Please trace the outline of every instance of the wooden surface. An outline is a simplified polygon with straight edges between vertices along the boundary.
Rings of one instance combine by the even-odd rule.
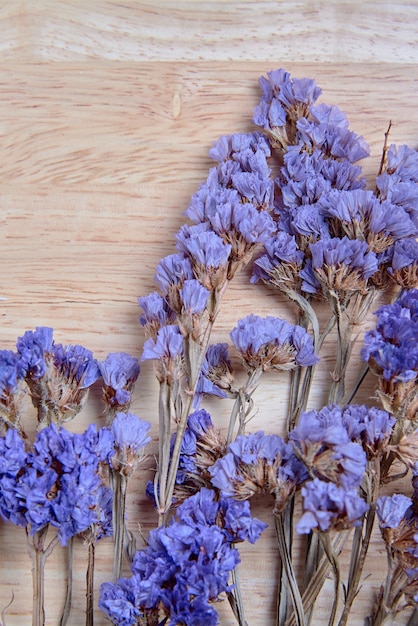
[[[82,343],[102,359],[111,351],[127,351],[139,357],[144,340],[136,298],[153,290],[154,268],[161,257],[174,251],[174,234],[184,222],[183,211],[211,165],[206,153],[214,140],[222,134],[250,130],[253,107],[258,103],[258,76],[281,66],[298,76],[315,78],[323,90],[322,100],[346,110],[353,129],[368,140],[373,155],[365,167],[371,181],[377,170],[384,133],[391,118],[393,142],[418,146],[418,91],[417,2],[282,2],[102,1],[4,0],[0,4],[0,282],[1,348],[14,349],[16,338],[37,325],[53,326],[58,343]],[[6,614],[6,626],[25,626],[31,623],[31,577],[23,530],[0,524],[0,610],[15,596]],[[241,579],[249,626],[273,625],[275,575],[278,560],[271,528],[256,545],[242,549]],[[236,320],[250,313],[281,315],[294,322],[295,310],[261,285],[248,288],[248,272],[237,278],[226,296],[213,338],[225,341]],[[258,408],[251,428],[282,433],[286,402],[287,377],[268,377],[255,397]],[[128,511],[130,530],[147,535],[157,520],[142,491],[155,463],[151,454],[131,486]],[[349,623],[356,626],[369,609],[385,568],[384,550],[376,535],[364,574],[371,576],[365,583]],[[132,410],[153,423],[153,452],[157,451],[157,390],[151,363],[143,364]],[[47,563],[47,625],[57,625],[64,592],[63,552],[59,547]],[[76,547],[75,599],[69,624],[83,624],[86,551],[80,542]],[[110,578],[110,544],[105,542],[97,547],[96,585]],[[81,431],[91,419],[101,425],[99,395],[93,391],[88,409],[69,426]],[[312,406],[322,407],[333,348],[330,342],[322,366],[324,374],[314,388]],[[332,589],[330,581],[321,597],[314,624],[327,624],[327,608]],[[216,403],[208,405],[219,428],[225,428],[227,409]],[[235,624],[226,602],[219,606],[222,626]],[[257,503],[255,513],[271,524],[270,503]],[[361,396],[366,400],[372,392],[372,380]],[[95,626],[106,623],[97,611]]]

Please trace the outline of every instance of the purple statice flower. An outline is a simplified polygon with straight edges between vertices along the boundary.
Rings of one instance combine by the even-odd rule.
[[[259,83],[262,93],[262,98],[258,106],[255,108],[253,118],[255,124],[265,129],[273,131],[279,127],[285,126],[290,113],[294,110],[302,114],[306,113],[311,105],[314,104],[321,93],[321,89],[316,85],[315,81],[307,78],[300,79],[294,78],[292,79],[289,73],[282,69],[278,69],[267,73],[267,78],[260,76]]]
[[[238,552],[231,544],[246,540],[257,540],[265,526],[260,522],[251,518],[247,507],[241,503],[231,504],[223,500],[217,501],[212,490],[202,489],[199,493],[186,500],[177,510],[177,517],[167,525],[151,531],[146,549],[135,554],[132,566],[132,576],[128,579],[121,579],[116,583],[105,583],[101,588],[99,606],[114,624],[135,624],[138,617],[157,610],[173,623],[180,623],[191,626],[216,625],[218,621],[217,613],[212,606],[222,592],[230,590],[228,581],[231,570],[240,562]]]
[[[179,325],[169,325],[163,327],[158,331],[156,339],[149,338],[144,345],[141,360],[164,359],[175,359],[183,354],[183,337],[178,326]]]
[[[331,405],[318,411],[308,411],[301,414],[297,425],[289,434],[289,439],[296,447],[299,455],[314,475],[319,478],[329,480],[347,489],[356,488],[361,484],[366,468],[366,454],[359,443],[351,441],[344,419],[344,412],[342,408],[336,405]]]
[[[298,132],[298,138],[301,143],[318,149],[331,158],[345,160],[354,163],[370,155],[369,147],[363,137],[359,137],[356,133],[340,125],[334,125],[327,122],[318,122],[315,120],[311,121],[305,118],[301,118],[296,124]]]
[[[291,217],[296,216],[299,208],[311,206],[325,198],[333,190],[352,190],[365,188],[365,179],[358,178],[362,171],[360,166],[352,164],[347,159],[339,160],[330,158],[317,148],[312,151],[306,151],[306,146],[300,143],[294,146],[289,146],[284,156],[284,163],[280,170],[280,176],[275,180],[282,194],[276,209],[281,220],[281,227],[287,229],[291,228]],[[288,209],[294,209],[293,213],[286,217]]]
[[[343,232],[353,239],[357,238],[366,240],[373,251],[381,252],[388,248],[394,241],[417,234],[417,228],[404,208],[386,201],[381,202],[371,190],[356,189],[348,191],[340,191],[334,190],[323,197],[320,202],[323,215],[328,219],[338,220],[334,223],[334,229],[338,223]]]
[[[55,344],[52,329],[47,327],[39,327],[34,331],[27,331],[17,342],[17,349],[19,360],[19,366],[24,375],[31,394],[32,402],[38,411],[38,421],[42,423],[49,423],[52,419],[59,423],[73,418],[81,409],[86,401],[88,390],[99,376],[98,365],[91,352],[82,346]]]
[[[311,366],[318,362],[318,358],[315,352],[312,339],[302,327],[295,326],[282,319],[270,316],[263,318],[252,314],[238,321],[237,325],[230,334],[232,340],[248,369],[262,368],[262,370],[289,369],[299,366]]]
[[[138,619],[144,615],[135,605],[135,592],[126,579],[120,579],[118,583],[106,582],[102,584],[100,590],[99,607],[111,621],[114,624],[121,626],[134,626],[138,624]]]
[[[245,500],[258,493],[273,493],[276,498],[276,506],[283,508],[288,498],[294,491],[297,485],[304,481],[308,476],[306,468],[295,456],[292,445],[286,442],[277,435],[266,435],[262,430],[250,435],[239,435],[228,447],[228,452],[209,469],[212,484],[219,489],[224,497],[230,497],[240,500]]]
[[[416,340],[418,329],[418,290],[410,290],[395,303],[380,307],[375,314],[377,318],[376,329],[366,332],[364,339],[364,345],[361,351],[361,356],[384,381],[399,383],[406,383],[416,378],[418,370],[418,350]]]
[[[195,278],[192,268],[191,262],[189,258],[183,254],[172,254],[161,259],[156,269],[155,280],[163,295],[167,296],[173,288],[181,286],[184,280]]]
[[[276,284],[284,289],[288,288],[292,289],[298,284],[297,275],[302,266],[304,258],[304,252],[299,249],[295,239],[295,236],[283,231],[278,231],[264,243],[264,254],[255,260],[253,267],[253,271],[250,282],[255,283],[260,279],[266,283]]]
[[[417,288],[418,284],[418,241],[413,237],[408,237],[403,239],[396,241],[391,250],[391,255],[386,262],[387,271],[391,278],[402,288],[406,290]]]
[[[131,475],[138,464],[143,455],[144,447],[152,440],[147,434],[151,426],[149,422],[141,419],[132,413],[117,412],[110,427],[114,440],[115,453],[111,461],[113,469],[126,476]]]
[[[180,290],[180,295],[184,312],[190,315],[197,315],[201,313],[205,310],[210,292],[204,287],[201,284],[198,280],[194,279],[185,280],[181,289]]]
[[[75,395],[79,391],[88,389],[100,377],[100,372],[98,364],[91,351],[79,345],[70,345],[54,344],[53,349],[53,362],[56,370],[62,380],[62,384],[69,387]]]
[[[0,472],[0,502],[2,518],[21,526],[26,526],[31,535],[48,525],[58,528],[58,536],[62,544],[66,544],[69,538],[85,530],[98,521],[97,492],[102,484],[99,474],[100,454],[95,448],[93,438],[97,446],[100,436],[90,428],[82,435],[74,435],[62,428],[58,429],[54,423],[39,432],[31,449],[25,453],[23,442],[15,431],[6,434],[0,445],[9,448],[9,458],[21,466],[18,471],[12,475],[8,472]],[[81,444],[83,440],[87,443],[87,448]]]
[[[418,227],[418,192],[417,188],[418,174],[418,162],[417,151],[412,149],[405,145],[399,146],[391,145],[387,153],[387,161],[385,171],[376,179],[379,196],[384,200],[388,200],[392,204],[402,207],[409,215],[413,223]],[[410,284],[404,288],[410,288],[414,285]]]
[[[132,392],[140,372],[140,367],[138,359],[124,352],[109,353],[105,360],[99,363],[100,372],[103,379],[103,397],[108,410],[110,418],[115,411],[126,410],[130,407]]]
[[[138,303],[142,310],[142,313],[139,318],[140,324],[147,329],[149,335],[155,338],[156,334],[161,327],[174,321],[174,313],[168,305],[166,299],[161,296],[158,292],[154,291],[148,295],[138,298]]]
[[[23,397],[23,391],[21,382],[23,378],[23,372],[21,369],[19,356],[11,350],[0,350],[0,420],[3,420],[6,426],[18,427],[21,410],[21,404]]]
[[[352,240],[347,237],[340,238],[333,238],[318,241],[310,245],[313,269],[317,271],[325,266],[338,268],[343,266],[349,271],[357,273],[362,279],[366,280],[372,276],[378,269],[378,265],[376,256],[373,252],[369,250],[366,242],[357,240]]]
[[[368,457],[372,457],[383,453],[390,440],[396,419],[391,414],[384,410],[374,407],[367,407],[363,405],[350,404],[343,407],[342,416],[342,420],[345,427],[351,440],[361,443]]]
[[[35,331],[26,331],[24,335],[17,340],[17,351],[20,361],[20,366],[26,378],[35,379],[40,379],[45,373],[47,368],[46,355],[51,354],[53,349],[53,329],[48,327],[37,327]]]
[[[412,506],[412,499],[402,494],[395,494],[392,496],[382,496],[378,498],[376,510],[379,522],[380,528],[397,528],[400,524],[405,515],[406,511]]]
[[[224,343],[219,343],[209,346],[202,364],[201,373],[197,384],[194,401],[195,409],[199,404],[202,396],[206,394],[216,396],[222,398],[227,398],[227,392],[231,390],[233,380],[232,367],[228,353],[228,344]]]
[[[212,487],[210,479],[209,468],[220,458],[225,454],[226,448],[225,438],[215,428],[209,413],[203,409],[198,409],[189,415],[181,446],[178,470],[176,476],[176,485],[174,491],[174,501],[177,506],[190,496],[200,491],[203,486]],[[175,433],[171,440],[170,453],[172,453],[176,438]]]
[[[224,243],[221,237],[211,230],[194,230],[197,226],[184,226],[179,232],[176,239],[178,248],[181,252],[190,257],[193,266],[199,280],[202,273],[206,271],[211,271],[227,265],[232,245]]]
[[[305,483],[301,490],[303,499],[303,514],[296,526],[297,533],[308,534],[314,529],[323,532],[333,529],[340,530],[360,525],[362,516],[368,509],[368,505],[358,494],[356,489],[348,489],[315,478]]]

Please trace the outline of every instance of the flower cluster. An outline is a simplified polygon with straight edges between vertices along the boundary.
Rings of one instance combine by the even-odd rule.
[[[245,500],[257,494],[272,494],[275,498],[275,505],[278,510],[282,509],[299,484],[303,482],[308,476],[306,468],[295,456],[292,445],[277,435],[267,435],[262,431],[245,436],[239,436],[229,445],[227,454],[220,459],[209,469],[213,485],[217,487],[225,497],[231,497],[237,500]]]
[[[395,614],[403,608],[402,602],[406,605],[416,607],[418,603],[418,529],[417,492],[416,487],[412,498],[397,493],[392,496],[383,496],[378,499],[377,506],[377,512],[380,529],[388,550],[388,563],[389,571],[381,601],[376,610],[376,615],[385,617],[391,614]]]
[[[300,326],[291,324],[285,320],[271,316],[264,318],[251,314],[238,322],[237,326],[229,334],[245,365],[248,370],[259,369],[263,371],[276,370],[288,370],[298,367],[305,367],[315,365],[319,360],[314,348],[312,339],[305,329]]]
[[[177,510],[177,519],[173,519],[167,526],[151,531],[146,549],[136,553],[132,565],[132,577],[119,579],[117,583],[103,583],[98,604],[113,624],[127,626],[141,623],[141,618],[147,618],[147,624],[159,624],[158,616],[164,616],[174,624],[215,626],[218,622],[217,612],[212,605],[222,593],[230,591],[229,574],[239,561],[238,552],[231,544],[248,540],[253,543],[257,540],[266,525],[250,516],[248,504],[226,499],[216,500],[213,491],[203,488],[199,493],[187,499]]]
[[[374,373],[378,376],[380,397],[388,409],[398,416],[401,411],[409,421],[414,421],[415,417],[418,376],[418,349],[416,340],[418,331],[418,288],[404,292],[394,304],[381,306],[375,313],[377,320],[375,329],[369,331],[365,334],[364,343],[361,353],[363,359],[367,362]]]
[[[31,449],[27,450],[23,439],[15,429],[9,429],[0,441],[1,456],[2,460],[0,472],[0,513],[3,519],[27,528],[31,535],[49,525],[57,528],[61,543],[65,545],[71,537],[86,530],[90,525],[98,523],[101,515],[99,502],[102,496],[102,480],[100,474],[100,464],[106,462],[113,449],[114,443],[110,433],[107,429],[97,430],[93,424],[82,434],[75,434],[51,424],[39,432]]]
[[[336,297],[345,307],[353,294],[366,292],[373,285],[383,286],[382,281],[392,279],[406,289],[417,285],[416,269],[418,224],[417,217],[418,195],[416,183],[418,179],[418,154],[405,146],[398,149],[392,145],[388,151],[384,170],[377,178],[377,193],[366,189],[358,161],[368,156],[368,147],[364,140],[350,130],[346,116],[335,106],[315,103],[321,92],[313,80],[292,78],[285,70],[276,70],[261,78],[262,98],[254,113],[254,122],[263,128],[273,148],[282,155],[283,162],[275,185],[279,192],[275,200],[275,210],[278,217],[277,230],[265,244],[265,253],[255,263],[252,282],[260,279],[277,287],[289,295],[294,290],[317,297],[322,295],[331,300]]]

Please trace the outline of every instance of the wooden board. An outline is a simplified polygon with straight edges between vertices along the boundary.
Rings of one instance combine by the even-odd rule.
[[[182,213],[212,164],[207,155],[212,142],[223,134],[252,130],[252,110],[259,100],[257,77],[281,66],[298,76],[315,78],[323,90],[322,100],[346,110],[353,130],[365,137],[372,150],[365,169],[371,186],[377,172],[385,130],[392,119],[391,141],[418,147],[417,44],[418,3],[362,2],[222,2],[163,1],[133,2],[19,0],[0,4],[0,282],[1,348],[13,349],[18,336],[38,325],[53,326],[57,342],[83,344],[102,360],[109,352],[123,350],[140,357],[144,336],[138,321],[137,297],[154,290],[153,270],[161,257],[174,251],[174,235],[185,219]],[[258,502],[254,513],[272,525],[257,545],[243,547],[240,571],[249,626],[274,624],[275,576],[278,565],[270,502]],[[0,523],[0,610],[15,596],[6,614],[6,626],[25,626],[31,623],[31,574],[23,530]],[[295,322],[295,310],[281,297],[259,285],[248,288],[248,272],[241,274],[229,289],[213,337],[224,342],[238,319],[250,313],[281,315]],[[258,407],[251,428],[282,433],[286,407],[287,380],[285,376],[267,377],[255,398]],[[155,463],[152,453],[129,486],[129,527],[139,536],[139,526],[145,537],[157,520],[142,491]],[[365,570],[366,580],[349,624],[361,625],[385,572],[384,549],[376,533]],[[150,362],[143,364],[132,410],[153,424],[153,454],[157,449],[157,387]],[[47,625],[57,625],[64,594],[63,549],[57,548],[47,565]],[[70,625],[83,624],[86,548],[77,542],[75,596]],[[327,345],[320,376],[313,392],[312,406],[321,407],[326,394],[333,344]],[[111,544],[105,541],[97,547],[96,587],[111,576]],[[80,431],[91,421],[102,424],[100,398],[94,390],[87,410],[68,427]],[[320,599],[314,624],[326,624],[333,583],[329,580]],[[218,428],[225,428],[228,408],[212,402],[209,406]],[[222,626],[235,624],[226,601],[219,606]],[[360,398],[366,401],[373,392],[372,379]],[[103,614],[96,612],[95,626],[106,624]]]

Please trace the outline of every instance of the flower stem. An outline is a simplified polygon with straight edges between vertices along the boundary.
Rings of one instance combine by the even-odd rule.
[[[93,626],[94,620],[94,576],[95,554],[95,545],[93,541],[90,541],[88,545],[88,562],[86,574],[86,626]]]
[[[48,524],[45,527],[33,533],[33,537],[29,534],[29,528],[26,528],[28,543],[28,548],[32,561],[33,601],[32,622],[32,626],[44,626],[45,622],[44,597],[45,597],[45,564],[46,560],[52,551],[58,541],[58,537],[56,535],[45,549],[45,542],[48,530]]]
[[[340,579],[340,569],[339,565],[338,560],[334,552],[330,539],[329,534],[325,532],[320,532],[319,535],[322,544],[324,548],[325,553],[329,561],[333,571],[334,575],[334,599],[328,625],[333,626],[338,606],[339,595]]]
[[[374,467],[369,473],[370,487],[368,496],[369,506],[369,510],[364,518],[362,526],[355,529],[347,588],[344,607],[338,626],[345,626],[347,622],[352,605],[358,593],[359,589],[360,580],[363,570],[368,550],[373,529],[377,501],[380,483],[380,459],[375,458]]]
[[[114,545],[113,574],[114,581],[120,578],[122,569],[123,552],[125,532],[125,521],[126,495],[128,478],[119,472],[113,472],[113,479],[112,484],[114,492],[113,499],[113,523]]]
[[[73,555],[74,537],[71,537],[68,542],[67,549],[67,575],[66,596],[63,610],[60,622],[60,626],[66,626],[69,616],[71,608],[72,600],[72,585],[73,577],[72,573],[73,563]]]
[[[299,589],[294,571],[289,550],[287,544],[285,526],[286,522],[285,517],[283,512],[275,512],[274,516],[277,539],[284,572],[289,586],[289,590],[295,611],[295,622],[297,626],[305,626],[306,624],[301,595]]]

